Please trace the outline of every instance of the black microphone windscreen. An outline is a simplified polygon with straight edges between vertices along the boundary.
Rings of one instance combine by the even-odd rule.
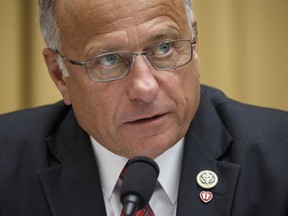
[[[126,197],[130,195],[138,197],[139,200],[137,204],[137,210],[141,209],[147,205],[150,199],[155,188],[156,183],[159,173],[159,168],[157,164],[151,159],[146,157],[137,157],[133,159],[128,163],[128,167],[126,173],[124,177],[123,182],[120,193],[120,198],[123,205],[125,204],[124,201]]]

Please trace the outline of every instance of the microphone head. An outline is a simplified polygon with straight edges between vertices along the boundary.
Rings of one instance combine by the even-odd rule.
[[[137,201],[137,206],[135,210],[143,209],[148,203],[150,199],[155,188],[156,183],[159,173],[159,168],[155,161],[147,157],[140,156],[132,159],[128,164],[127,170],[124,177],[120,192],[120,199],[124,207],[128,201],[127,202],[127,198],[132,197],[134,200],[135,196]]]

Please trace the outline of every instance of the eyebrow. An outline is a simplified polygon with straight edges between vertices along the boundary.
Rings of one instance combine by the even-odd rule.
[[[144,41],[144,43],[149,43],[153,42],[152,43],[156,41],[156,42],[159,41],[166,39],[179,39],[180,35],[180,34],[177,30],[171,29],[167,30],[165,30],[158,32],[155,34],[149,35]]]
[[[147,38],[146,38],[142,40],[141,44],[143,44],[143,49],[148,48],[156,43],[163,42],[163,40],[167,40],[171,39],[171,40],[180,38],[180,32],[173,28],[169,28],[171,29],[167,29],[148,35]],[[90,55],[90,57],[94,57],[94,56],[112,52],[120,51],[124,51],[120,48],[122,46],[112,46],[107,44],[106,46],[102,46],[99,44],[98,43],[99,47],[95,47],[91,50],[93,54],[93,52],[98,51],[92,55]]]

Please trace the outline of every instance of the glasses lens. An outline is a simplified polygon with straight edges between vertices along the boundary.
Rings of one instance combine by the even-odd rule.
[[[118,79],[123,77],[126,76],[129,70],[130,65],[131,61],[130,60],[132,55],[128,53],[110,53],[94,57],[88,60],[86,66],[89,75],[92,80],[97,81],[106,81]]]
[[[96,56],[88,60],[85,65],[88,72],[90,78],[94,81],[109,81],[119,79],[126,76],[128,73],[135,54],[130,53],[126,52],[114,52]],[[188,40],[179,40],[175,41],[165,42],[152,47],[147,51],[141,54],[145,54],[148,60],[155,69],[160,70],[170,70],[181,66],[186,64],[191,61],[192,57],[192,43]]]
[[[181,66],[191,61],[192,57],[192,53],[191,42],[189,41],[184,40],[180,40],[178,41],[174,41],[162,43],[155,46],[150,49],[146,54],[147,58],[154,67],[159,70],[167,70],[176,68]]]

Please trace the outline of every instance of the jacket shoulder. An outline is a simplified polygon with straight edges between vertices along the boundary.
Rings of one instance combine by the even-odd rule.
[[[268,154],[273,158],[278,158],[280,161],[280,155],[288,153],[288,112],[271,108],[268,108],[245,104],[228,98],[221,92],[212,88],[204,87],[202,95],[210,106],[212,106],[214,111],[233,140],[232,148],[240,155],[245,155],[247,156],[256,152],[267,157]],[[243,150],[243,154],[239,153]]]
[[[67,114],[71,107],[65,105],[62,101],[55,104],[35,108],[27,109],[10,113],[0,115],[0,149],[6,147],[10,146],[17,143],[30,143],[39,141],[43,141],[47,135],[51,133],[57,126]]]
[[[220,91],[216,89],[206,86],[202,86],[201,92],[205,105],[210,107],[209,110],[214,110],[214,111],[228,132],[233,138],[235,141],[239,140],[247,142],[252,142],[256,144],[259,143],[267,143],[271,142],[275,143],[279,142],[284,145],[288,146],[288,112],[271,108],[268,108],[245,104],[231,99],[227,97]]]
[[[246,126],[247,129],[252,128],[264,128],[283,129],[288,127],[288,112],[281,110],[273,108],[262,107],[243,103],[233,100],[225,96],[226,95],[217,89],[205,86],[202,86],[202,96],[211,103],[214,108],[222,121],[226,126],[231,127],[240,127]]]

